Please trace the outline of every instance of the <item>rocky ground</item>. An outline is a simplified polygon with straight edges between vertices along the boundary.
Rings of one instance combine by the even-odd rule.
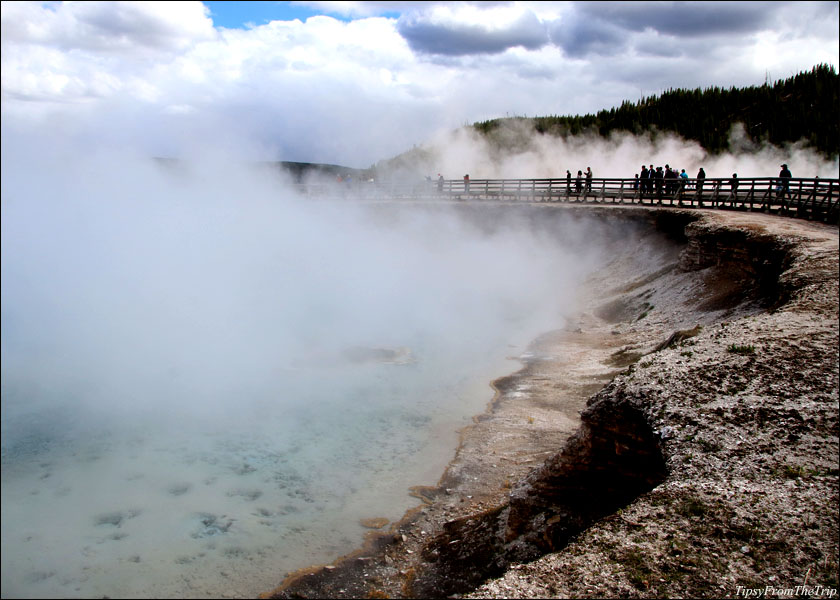
[[[387,531],[371,533],[364,548],[335,562],[296,573],[265,597],[444,597],[503,598],[576,597],[738,597],[758,588],[765,594],[836,595],[838,566],[838,228],[755,213],[635,210],[626,213],[648,224],[647,233],[620,240],[615,262],[591,279],[583,311],[563,330],[549,333],[534,342],[521,371],[495,382],[496,395],[486,412],[464,431],[458,453],[436,487],[413,490],[423,503]]]

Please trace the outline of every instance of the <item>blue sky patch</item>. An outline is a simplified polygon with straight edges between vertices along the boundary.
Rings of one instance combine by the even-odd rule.
[[[247,29],[249,23],[256,26],[263,25],[274,20],[290,21],[296,19],[305,21],[308,17],[324,13],[303,6],[293,5],[288,2],[258,1],[205,1],[204,4],[210,9],[213,22],[215,27]],[[331,15],[338,19],[347,20],[339,15]]]

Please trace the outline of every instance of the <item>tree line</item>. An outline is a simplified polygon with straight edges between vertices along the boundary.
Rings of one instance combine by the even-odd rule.
[[[661,132],[672,132],[686,139],[696,140],[710,155],[730,150],[730,133],[734,124],[740,123],[750,141],[757,144],[768,143],[777,146],[802,141],[826,157],[836,159],[838,155],[839,124],[837,119],[839,103],[840,77],[833,66],[821,64],[809,70],[771,84],[738,88],[670,89],[660,95],[643,98],[637,102],[625,101],[620,107],[600,111],[595,114],[527,118],[515,117],[476,122],[471,126],[488,136],[508,120],[529,120],[537,133],[564,137],[591,134],[606,136],[615,131],[626,131],[636,134],[648,134],[655,138]]]

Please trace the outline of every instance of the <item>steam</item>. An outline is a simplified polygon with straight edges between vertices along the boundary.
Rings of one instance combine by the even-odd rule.
[[[261,152],[237,144],[234,156],[208,150],[175,167],[112,148],[94,153],[56,144],[57,137],[25,138],[5,128],[3,137],[2,188],[2,372],[4,391],[19,386],[36,386],[52,397],[88,406],[92,411],[146,410],[188,414],[235,411],[232,399],[273,396],[288,388],[288,370],[339,355],[345,347],[413,346],[421,339],[450,340],[435,352],[458,351],[459,341],[482,331],[499,333],[486,343],[500,343],[508,332],[538,334],[534,324],[561,320],[573,304],[576,283],[598,262],[597,236],[578,224],[550,232],[520,222],[488,229],[448,211],[320,201],[298,197],[278,173],[249,166],[239,158]],[[783,161],[797,176],[837,177],[838,166],[797,144],[783,149],[751,143],[738,124],[731,129],[732,153],[710,158],[697,144],[671,135],[556,138],[532,134],[515,120],[492,132],[492,141],[468,128],[440,134],[413,155],[407,170],[477,178],[558,177],[591,166],[596,177],[631,177],[642,163],[685,168],[692,176],[701,165],[709,177],[774,176]]]
[[[431,336],[451,340],[450,348],[476,331],[512,328],[560,317],[573,300],[575,283],[597,262],[598,250],[581,240],[594,237],[569,226],[564,237],[515,222],[490,232],[447,212],[300,199],[277,173],[248,166],[236,157],[208,151],[179,166],[169,167],[126,152],[85,152],[4,132],[2,184],[2,336],[4,389],[27,382],[62,398],[76,397],[94,409],[133,406],[184,413],[230,411],[230,398],[276,393],[284,384],[283,374],[296,365],[338,354],[348,346],[406,346]],[[730,135],[735,153],[710,158],[698,145],[667,134],[653,139],[616,133],[611,138],[534,136],[514,120],[492,133],[492,142],[468,128],[439,135],[414,155],[410,168],[457,178],[468,172],[473,178],[559,177],[590,165],[597,177],[630,177],[642,163],[667,164],[693,172],[702,165],[709,177],[772,176],[785,161],[796,175],[837,177],[837,164],[795,145],[785,149],[752,144],[736,124]],[[550,251],[554,261],[531,260]]]
[[[838,160],[828,160],[809,148],[804,141],[782,147],[756,143],[749,139],[740,123],[732,124],[730,132],[730,151],[712,157],[696,142],[668,133],[661,133],[656,137],[616,131],[607,138],[595,135],[571,136],[567,138],[535,134],[527,121],[509,120],[485,137],[469,127],[440,133],[406,160],[407,171],[442,173],[446,178],[457,179],[468,173],[473,178],[563,178],[567,168],[573,175],[591,166],[595,177],[616,178],[631,178],[638,173],[642,164],[684,169],[693,178],[702,166],[708,177],[730,177],[734,171],[741,177],[773,177],[778,175],[780,164],[787,163],[795,177],[838,177],[840,170]]]
[[[410,347],[416,352],[457,353],[483,335],[488,346],[508,344],[510,335],[534,337],[546,323],[562,324],[562,316],[571,308],[577,283],[599,258],[593,249],[584,260],[571,252],[588,234],[569,223],[567,235],[514,222],[484,227],[443,209],[327,202],[297,197],[276,174],[216,156],[204,156],[178,167],[124,154],[72,154],[19,144],[14,153],[3,151],[2,194],[2,328],[4,419],[15,410],[8,390],[26,390],[28,407],[39,401],[123,419],[130,415],[184,418],[231,415],[253,402],[301,403],[300,381],[291,376],[303,366],[328,363],[348,347]]]
[[[571,216],[567,211],[403,201],[368,202],[300,196],[279,172],[241,160],[261,150],[237,146],[233,153],[197,152],[180,163],[166,163],[112,147],[96,151],[59,142],[60,136],[19,136],[4,123],[0,185],[2,189],[0,319],[4,504],[16,515],[4,521],[4,539],[40,538],[4,554],[4,585],[31,595],[60,595],[77,582],[86,596],[116,590],[129,595],[183,596],[185,568],[207,583],[208,597],[233,584],[254,594],[271,586],[277,570],[296,568],[350,551],[358,517],[390,510],[394,519],[413,502],[403,492],[433,465],[446,464],[451,450],[433,434],[480,410],[488,398],[462,394],[480,373],[483,393],[503,357],[523,351],[528,343],[579,310],[581,282],[638,233],[609,222]],[[568,156],[612,175],[607,160],[636,155],[644,143],[629,137],[609,143],[522,138],[502,155],[462,130],[440,147],[448,167],[477,177],[557,175]],[[194,530],[208,514],[229,514],[237,523],[212,547]],[[158,556],[151,575],[124,591],[140,553]],[[126,543],[102,534],[113,515],[133,515]],[[84,544],[102,538],[102,570],[91,575]],[[251,554],[236,581],[226,579],[231,549]],[[666,253],[648,243],[633,260],[661,262]],[[400,365],[365,364],[365,358],[399,356]],[[29,568],[57,573],[39,588]],[[674,139],[657,151],[689,152]],[[185,556],[202,556],[192,567],[177,561]]]

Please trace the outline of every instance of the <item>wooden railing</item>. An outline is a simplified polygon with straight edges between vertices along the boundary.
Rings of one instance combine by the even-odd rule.
[[[723,178],[648,180],[650,187],[633,178],[601,178],[569,182],[565,179],[489,179],[406,182],[343,182],[332,184],[299,184],[298,189],[302,195],[318,197],[372,199],[417,199],[459,201],[511,201],[604,204],[629,204],[757,211],[840,224],[838,201],[840,197],[840,179],[792,178],[785,181],[775,177],[757,178]]]

